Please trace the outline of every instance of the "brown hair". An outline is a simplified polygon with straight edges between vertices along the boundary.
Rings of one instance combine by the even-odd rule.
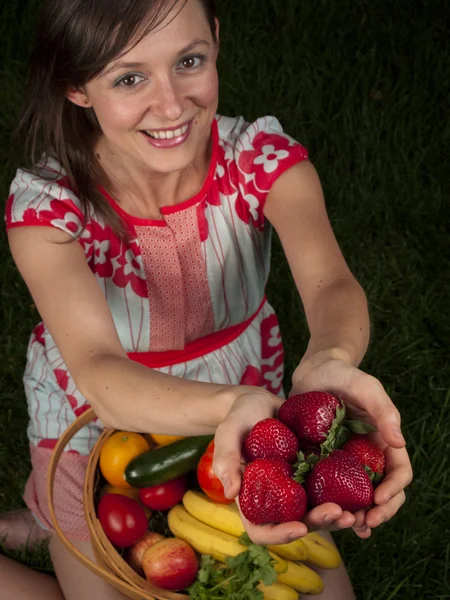
[[[136,43],[163,22],[179,0],[44,0],[37,31],[36,43],[28,64],[27,86],[15,136],[25,143],[25,151],[34,166],[37,154],[52,149],[65,171],[80,200],[87,221],[93,208],[119,235],[124,236],[123,223],[98,190],[96,184],[101,170],[93,152],[94,142],[101,131],[92,109],[78,107],[65,97],[69,86],[79,88],[101,73],[110,62],[128,50],[132,39]],[[215,0],[201,0],[214,40],[216,42],[215,23],[216,11]],[[183,0],[180,10],[187,1]]]

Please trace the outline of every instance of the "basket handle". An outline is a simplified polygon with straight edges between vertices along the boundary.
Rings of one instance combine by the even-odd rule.
[[[96,419],[96,415],[93,409],[90,408],[82,414],[67,428],[59,439],[53,451],[49,467],[47,481],[47,488],[48,506],[53,526],[60,540],[70,553],[80,562],[93,573],[105,580],[111,585],[122,592],[126,589],[131,592],[136,596],[136,590],[130,585],[117,577],[91,560],[77,549],[73,543],[65,536],[57,520],[54,507],[54,483],[57,466],[59,459],[65,448],[75,434],[92,421]]]

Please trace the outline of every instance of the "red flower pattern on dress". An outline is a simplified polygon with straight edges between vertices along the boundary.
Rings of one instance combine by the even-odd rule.
[[[119,256],[121,249],[120,243],[109,227],[102,227],[99,223],[95,223],[85,241],[89,248],[85,250],[92,271],[101,278],[112,278],[114,271],[114,267],[112,259]]]
[[[219,143],[218,150],[218,159],[215,177],[219,191],[224,195],[231,196],[237,192],[238,173],[237,166],[235,160],[234,149],[228,148],[227,150]],[[220,205],[220,198],[218,203]]]
[[[115,285],[121,288],[125,288],[129,284],[137,295],[144,298],[148,296],[148,292],[142,258],[139,247],[135,239],[127,249],[121,242],[121,252],[112,260],[114,267],[114,272],[113,281]]]
[[[262,377],[264,387],[274,394],[278,394],[282,388],[282,382],[284,370],[284,352],[278,320],[274,313],[261,322],[262,361]]]
[[[250,150],[242,150],[239,155],[238,167],[241,172],[249,176],[254,182],[257,190],[268,193],[274,181],[279,175],[283,162],[293,163],[299,160],[307,158],[307,151],[299,144],[290,141],[287,137],[275,134],[268,134],[260,131],[255,137],[253,141],[253,148]]]
[[[260,198],[253,193],[246,192],[242,185],[240,185],[240,193],[236,200],[235,207],[238,215],[247,225],[251,220],[258,230],[263,230],[265,220],[263,212],[263,205]],[[248,183],[247,188],[253,191],[256,191],[252,183]]]
[[[54,372],[55,376],[57,380],[58,384],[63,391],[66,391],[68,386],[69,378],[68,372],[62,369],[55,369]]]
[[[41,322],[34,328],[33,333],[37,342],[43,346],[45,345],[45,341],[44,337],[45,329],[44,324]]]
[[[251,365],[248,365],[245,370],[240,381],[240,385],[257,386],[261,386],[261,374],[260,370],[255,367]]]

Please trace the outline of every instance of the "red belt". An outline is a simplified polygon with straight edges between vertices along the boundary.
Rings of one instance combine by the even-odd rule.
[[[230,327],[213,333],[188,343],[183,349],[158,352],[132,352],[127,354],[130,359],[143,365],[150,368],[160,368],[189,361],[214,351],[228,344],[233,341],[243,333],[259,313],[266,302],[265,296],[258,309],[252,316],[242,323]]]

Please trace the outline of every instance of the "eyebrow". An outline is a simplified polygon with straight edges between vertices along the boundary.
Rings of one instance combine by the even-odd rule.
[[[145,66],[145,63],[137,62],[127,62],[123,61],[112,65],[104,70],[103,75],[106,75],[123,68],[130,69],[139,69]],[[177,56],[180,57],[185,54],[192,50],[196,47],[200,45],[205,45],[209,46],[211,44],[207,40],[199,39],[195,39],[177,53]]]

